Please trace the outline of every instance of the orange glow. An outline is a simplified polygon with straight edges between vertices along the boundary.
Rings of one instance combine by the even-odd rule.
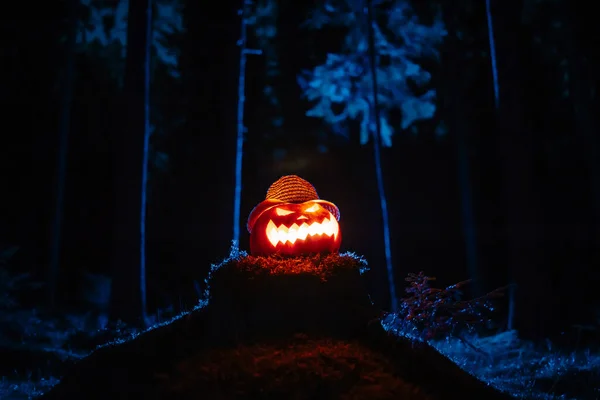
[[[324,235],[337,237],[339,233],[339,224],[333,215],[329,213],[330,217],[324,219],[321,223],[315,222],[309,225],[305,222],[300,225],[295,223],[288,227],[284,225],[276,226],[274,222],[270,220],[266,228],[266,233],[268,239],[275,248],[279,242],[284,244],[287,242],[294,243],[298,240],[306,240],[307,236]]]
[[[320,208],[321,210],[321,206],[317,204],[315,204],[310,207],[310,208],[305,209],[304,212],[308,212],[310,213],[318,211]]]
[[[278,216],[283,216],[288,215],[294,213],[294,211],[286,210],[278,207],[275,211]]]

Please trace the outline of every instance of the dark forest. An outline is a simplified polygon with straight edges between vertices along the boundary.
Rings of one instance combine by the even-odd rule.
[[[186,0],[64,0],[50,4],[17,3],[1,19],[3,144],[0,148],[1,194],[0,233],[0,399],[47,398],[154,398],[445,399],[451,394],[465,398],[600,399],[600,302],[594,294],[600,278],[600,153],[599,117],[600,46],[595,14],[587,3],[562,0],[424,0],[314,0],[303,2],[248,0],[209,2]],[[330,223],[328,231],[296,232]]]

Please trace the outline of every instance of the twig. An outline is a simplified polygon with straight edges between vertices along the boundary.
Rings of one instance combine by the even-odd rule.
[[[461,334],[456,335],[456,336],[461,342],[474,351],[488,358],[489,362],[493,362],[493,357],[490,353],[486,352],[479,348],[474,345],[469,341]]]

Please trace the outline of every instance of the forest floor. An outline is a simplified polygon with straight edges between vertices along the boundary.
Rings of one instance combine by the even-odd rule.
[[[600,352],[593,352],[589,350],[567,351],[553,346],[551,342],[536,343],[520,340],[514,330],[483,338],[473,337],[466,343],[455,338],[449,338],[444,341],[431,342],[435,348],[466,371],[502,391],[518,398],[551,400],[556,399],[591,400],[600,399]]]
[[[600,354],[586,350],[565,352],[554,348],[548,343],[538,345],[519,340],[514,332],[506,332],[485,338],[472,337],[466,342],[454,338],[430,343],[439,351],[468,372],[491,385],[518,398],[533,399],[578,399],[583,400],[600,398]],[[0,311],[0,398],[5,400],[30,399],[42,394],[58,382],[60,376],[71,363],[85,356],[97,346],[114,339],[131,337],[135,332],[122,326],[111,327],[105,326],[98,329],[90,329],[91,325],[98,324],[98,319],[87,315],[55,317],[43,316],[33,311],[22,310]],[[243,358],[255,358],[257,350],[265,358],[264,349],[249,349]],[[394,377],[384,377],[388,383],[395,383]],[[305,364],[310,365],[312,357],[306,357]],[[278,358],[286,356],[279,353]]]

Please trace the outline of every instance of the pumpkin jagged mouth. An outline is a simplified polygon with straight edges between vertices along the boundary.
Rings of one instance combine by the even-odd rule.
[[[266,234],[268,239],[275,248],[279,242],[283,244],[287,242],[294,243],[298,240],[305,240],[309,236],[323,235],[336,237],[339,233],[339,224],[333,215],[329,218],[325,218],[321,223],[315,222],[311,224],[303,223],[299,225],[295,223],[288,227],[284,225],[276,226],[274,222],[270,220],[266,228]]]

